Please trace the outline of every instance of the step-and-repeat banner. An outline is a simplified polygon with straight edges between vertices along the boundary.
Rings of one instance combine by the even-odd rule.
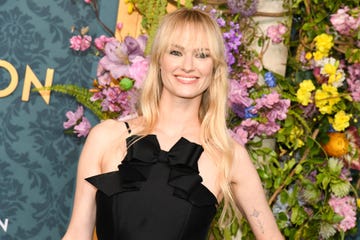
[[[75,54],[69,47],[72,25],[76,28],[89,26],[90,30],[89,34],[95,37],[104,33],[95,16],[93,9],[82,0],[0,0],[0,240],[20,239],[25,240],[47,240],[60,239],[66,229],[71,213],[77,163],[83,141],[63,133],[62,124],[66,120],[65,113],[70,110],[76,110],[77,104],[73,98],[52,92],[50,96],[30,91],[35,87],[59,84],[76,84],[81,86],[90,87],[96,71],[97,59],[93,54]],[[101,19],[110,29],[114,29],[117,16],[118,0],[98,0]]]

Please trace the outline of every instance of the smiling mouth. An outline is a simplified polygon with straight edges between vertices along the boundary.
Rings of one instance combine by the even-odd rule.
[[[181,83],[185,83],[187,84],[195,82],[198,78],[196,77],[191,77],[181,76],[177,75],[176,77]]]

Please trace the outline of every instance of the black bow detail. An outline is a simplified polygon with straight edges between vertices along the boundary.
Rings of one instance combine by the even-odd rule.
[[[88,181],[108,196],[127,191],[138,191],[141,187],[141,183],[147,179],[151,170],[151,166],[159,162],[168,162],[170,169],[168,184],[174,188],[174,196],[184,199],[197,206],[212,205],[217,204],[217,198],[201,183],[203,179],[199,176],[198,165],[198,161],[203,151],[202,145],[191,142],[184,138],[180,138],[178,142],[167,152],[162,150],[157,139],[156,135],[147,135],[143,137],[132,135],[127,140],[128,152],[121,164],[118,167],[118,171],[98,175],[85,179]]]

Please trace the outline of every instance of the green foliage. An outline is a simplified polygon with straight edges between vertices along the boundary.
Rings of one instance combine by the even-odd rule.
[[[34,89],[33,91],[49,90],[52,91],[68,95],[75,98],[76,101],[90,110],[96,116],[101,120],[113,117],[101,111],[101,108],[100,103],[91,101],[90,99],[92,95],[88,88],[80,87],[76,85],[69,84],[65,85],[59,85],[61,84],[57,85],[53,85],[53,86],[42,89]]]
[[[149,53],[150,49],[149,48],[152,44],[154,36],[156,32],[159,22],[163,16],[167,13],[167,9],[168,3],[175,3],[177,7],[188,7],[188,8],[192,7],[193,0],[186,0],[184,5],[182,5],[180,0],[173,1],[161,0],[130,0],[136,6],[136,10],[141,14],[142,18],[142,26],[145,31],[149,37],[147,46],[146,53]]]

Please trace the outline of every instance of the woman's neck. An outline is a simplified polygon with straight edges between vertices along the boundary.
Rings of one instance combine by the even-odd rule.
[[[181,99],[177,101],[160,101],[158,121],[157,122],[155,131],[160,131],[165,133],[170,136],[182,136],[186,135],[191,131],[192,133],[196,132],[198,133],[200,129],[199,112],[199,106],[200,104],[196,101],[192,101],[187,99],[183,100]]]

